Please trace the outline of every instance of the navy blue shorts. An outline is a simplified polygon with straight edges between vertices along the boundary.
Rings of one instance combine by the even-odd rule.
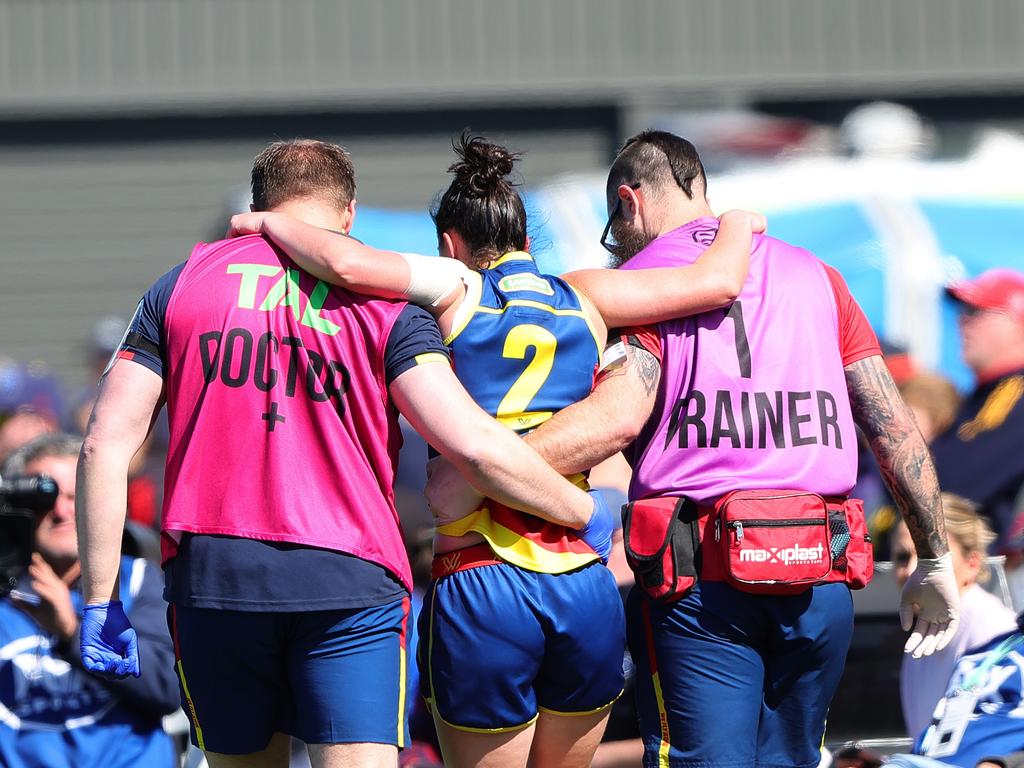
[[[192,743],[204,750],[227,754],[246,754],[264,749],[275,732],[284,732],[311,744],[380,743],[404,747],[408,742],[408,728],[404,717],[406,665],[405,650],[409,600],[404,598],[383,605],[358,609],[300,612],[245,612],[172,606],[168,610],[183,708],[190,718]]]
[[[840,583],[817,586],[795,596],[766,596],[741,592],[722,582],[702,582],[688,595],[671,606],[654,603],[635,587],[627,601],[629,647],[635,665],[640,726],[645,748],[644,768],[715,766],[739,768],[810,767],[818,765],[827,712],[843,670],[853,628],[853,607],[849,587]]]
[[[534,722],[540,710],[556,714],[588,714],[606,708],[619,696],[623,688],[624,612],[613,575],[599,562],[564,574],[535,573],[504,562],[455,572],[431,583],[419,621],[420,689],[436,716],[455,728],[479,732],[497,732],[522,728]]]

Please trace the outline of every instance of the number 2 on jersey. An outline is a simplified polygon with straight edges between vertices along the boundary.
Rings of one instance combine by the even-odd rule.
[[[556,337],[548,330],[538,325],[522,324],[513,327],[506,336],[502,356],[511,359],[525,359],[530,348],[534,350],[533,357],[502,399],[496,411],[496,419],[506,426],[516,430],[532,428],[547,420],[551,412],[527,412],[527,408],[548,378],[552,370],[557,343]]]

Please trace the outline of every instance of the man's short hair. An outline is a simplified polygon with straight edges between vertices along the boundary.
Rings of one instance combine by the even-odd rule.
[[[349,153],[339,145],[308,139],[273,142],[255,158],[251,173],[253,208],[258,211],[270,210],[288,201],[306,198],[316,198],[342,209],[347,207],[355,196],[355,172]]]
[[[676,185],[692,200],[698,193],[702,198],[706,193],[706,175],[697,150],[692,143],[672,133],[656,130],[645,130],[628,139],[617,155],[609,172],[606,191],[609,199],[613,199],[619,186],[639,184],[655,194]]]
[[[82,446],[83,439],[79,436],[68,433],[48,433],[40,436],[19,447],[11,454],[3,465],[2,476],[12,476],[24,474],[27,466],[41,459],[53,457],[71,457],[77,459]]]

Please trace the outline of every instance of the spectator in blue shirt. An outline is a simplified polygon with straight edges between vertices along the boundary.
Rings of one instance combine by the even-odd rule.
[[[166,630],[161,573],[143,559],[122,557],[120,573],[120,596],[138,634],[143,675],[110,682],[84,671],[79,654],[79,626],[83,607],[74,505],[77,459],[82,439],[66,434],[43,435],[14,452],[3,467],[3,477],[44,473],[56,480],[60,493],[52,509],[35,516],[35,548],[30,565],[10,595],[0,598],[0,764],[9,768],[136,767],[172,768],[176,759],[174,744],[160,726],[163,716],[177,710],[179,701],[171,641]]]

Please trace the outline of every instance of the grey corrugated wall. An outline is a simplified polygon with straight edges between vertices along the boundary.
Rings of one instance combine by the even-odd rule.
[[[0,113],[110,109],[197,108],[220,110],[259,103],[276,109],[296,104],[464,103],[487,99],[597,100],[639,98],[660,89],[676,93],[720,89],[745,95],[798,94],[826,90],[832,93],[891,93],[911,83],[919,91],[1020,87],[1024,73],[1024,4],[1015,0],[593,0],[0,0]]]

